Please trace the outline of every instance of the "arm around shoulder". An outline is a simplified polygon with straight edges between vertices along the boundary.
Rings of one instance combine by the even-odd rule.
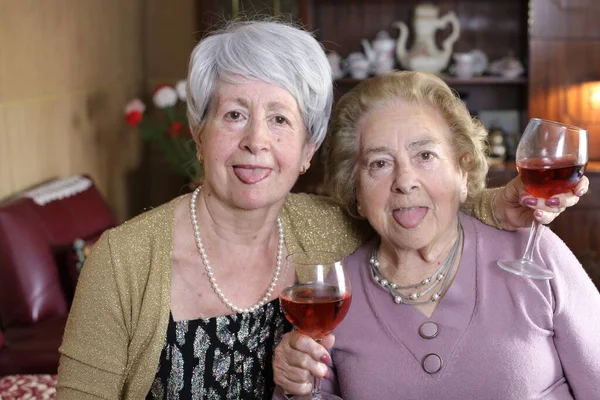
[[[500,229],[503,229],[500,223],[497,219],[494,212],[493,205],[494,199],[496,195],[503,188],[493,188],[491,189],[484,189],[477,198],[473,199],[470,203],[464,205],[462,209],[465,213],[478,219],[487,225]]]

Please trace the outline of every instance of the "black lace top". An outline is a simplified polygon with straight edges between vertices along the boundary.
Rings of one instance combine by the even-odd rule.
[[[161,353],[158,370],[147,399],[271,399],[274,386],[272,376],[272,359],[274,348],[279,342],[283,334],[292,329],[280,308],[279,300],[273,300],[253,313],[232,315],[175,322],[170,314],[165,343]]]

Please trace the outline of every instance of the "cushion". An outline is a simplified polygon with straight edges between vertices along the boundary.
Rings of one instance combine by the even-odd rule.
[[[115,225],[115,221],[105,200],[89,178],[82,177],[71,177],[42,184],[27,192],[21,193],[0,204],[0,317],[3,329],[8,330],[9,327],[30,325],[49,317],[67,315],[71,295],[64,288],[73,286],[67,277],[67,265],[57,260],[66,260],[66,256],[57,257],[56,250],[61,249],[72,249],[72,243],[77,238],[90,238]]]
[[[57,375],[9,375],[0,378],[0,399],[4,400],[31,399],[56,399],[56,389]]]

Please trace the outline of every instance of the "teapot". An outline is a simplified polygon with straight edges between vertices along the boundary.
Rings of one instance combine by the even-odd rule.
[[[514,79],[520,76],[524,72],[524,68],[520,61],[513,56],[511,52],[507,56],[502,58],[491,63],[489,67],[489,71],[493,74],[502,76],[508,79]]]
[[[459,53],[454,53],[453,57],[455,61],[454,65],[450,66],[449,71],[453,74],[460,78],[470,78],[474,76],[480,76],[487,68],[489,64],[487,55],[480,50],[475,49],[469,52]]]
[[[340,55],[336,52],[332,51],[327,54],[327,58],[331,68],[332,74],[334,79],[339,79],[343,77],[344,73],[343,69],[342,68],[342,59]]]
[[[376,75],[380,75],[388,73],[392,71],[395,63],[394,52],[396,45],[396,41],[389,36],[388,32],[384,31],[377,32],[376,38],[371,45],[368,40],[364,39],[361,42],[365,53],[370,64],[371,71]]]
[[[346,58],[345,63],[349,71],[352,78],[357,79],[366,79],[369,75],[369,70],[370,64],[368,59],[363,53],[359,52],[353,52]]]
[[[415,9],[414,29],[415,41],[412,49],[407,50],[406,45],[408,34],[408,29],[405,23],[401,21],[395,22],[393,25],[400,29],[400,33],[396,48],[396,56],[403,67],[411,70],[434,73],[439,73],[446,67],[450,59],[452,52],[452,48],[459,36],[460,32],[460,28],[459,21],[454,12],[450,11],[442,17],[438,17],[439,13],[439,8],[432,4],[420,4]],[[435,41],[435,34],[437,30],[445,28],[449,23],[452,28],[451,34],[443,41],[441,50],[437,48]]]

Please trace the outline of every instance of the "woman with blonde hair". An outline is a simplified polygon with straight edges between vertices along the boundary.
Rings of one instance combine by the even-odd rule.
[[[472,119],[463,103],[441,79],[431,74],[405,71],[369,79],[346,94],[337,105],[329,127],[326,182],[332,196],[350,214],[366,219],[378,235],[346,259],[353,290],[351,307],[345,319],[323,343],[328,348],[336,338],[330,355],[323,346],[297,332],[287,333],[275,351],[275,381],[288,393],[308,392],[310,374],[327,378],[322,387],[348,400],[381,398],[508,399],[599,399],[600,389],[596,382],[600,372],[600,294],[574,255],[554,233],[544,228],[534,258],[555,273],[553,280],[535,280],[511,274],[495,265],[499,258],[519,258],[527,242],[527,231],[510,232],[495,229],[459,211],[483,191],[487,168],[484,152],[486,133],[480,122]]]

